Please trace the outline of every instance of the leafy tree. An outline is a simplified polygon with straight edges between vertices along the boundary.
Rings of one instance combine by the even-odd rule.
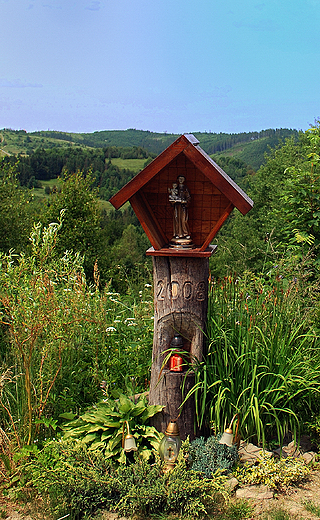
[[[81,172],[71,174],[66,174],[61,181],[61,193],[57,192],[52,195],[46,212],[45,219],[47,223],[58,221],[61,211],[64,210],[64,214],[63,225],[57,238],[57,244],[55,250],[55,254],[62,256],[66,250],[71,250],[79,252],[84,258],[84,269],[89,279],[93,280],[93,271],[95,262],[98,261],[98,265],[102,267],[105,263],[105,257],[103,249],[101,229],[99,221],[100,213],[98,203],[95,197],[95,192],[91,191],[92,179],[90,175],[84,178]]]
[[[248,186],[247,191],[254,202],[254,207],[245,217],[235,210],[217,237],[217,242],[219,246],[217,253],[211,260],[211,268],[214,276],[223,276],[229,271],[242,272],[249,269],[255,272],[260,272],[276,262],[278,258],[286,252],[289,246],[288,233],[283,232],[287,227],[287,216],[285,210],[285,195],[288,191],[291,182],[290,167],[299,167],[304,163],[306,151],[303,146],[304,134],[301,133],[298,141],[290,137],[285,143],[270,151],[266,158],[266,162],[255,175],[249,174],[245,180]]]
[[[284,219],[286,224],[284,230],[289,243],[296,242],[319,245],[320,241],[320,131],[319,126],[315,126],[305,132],[302,139],[303,160],[289,167],[285,172],[288,176],[284,191],[281,197],[281,205],[278,212]]]
[[[28,244],[28,237],[32,227],[33,220],[35,217],[36,208],[32,203],[32,196],[28,191],[21,188],[17,179],[16,171],[15,167],[4,163],[4,161],[0,161],[0,251],[7,252],[12,248],[17,252],[24,250]]]

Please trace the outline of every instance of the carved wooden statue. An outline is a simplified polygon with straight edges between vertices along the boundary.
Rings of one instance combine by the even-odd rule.
[[[177,248],[191,248],[195,247],[191,240],[188,219],[188,206],[191,200],[191,196],[187,187],[184,183],[185,181],[185,177],[181,175],[178,178],[176,183],[173,183],[172,188],[168,188],[169,194],[169,200],[173,207],[173,237],[170,242],[170,247]]]

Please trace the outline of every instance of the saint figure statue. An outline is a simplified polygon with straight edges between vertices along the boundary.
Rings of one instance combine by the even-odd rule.
[[[185,177],[182,175],[178,177],[177,182],[173,183],[172,188],[168,188],[170,202],[173,206],[174,213],[173,218],[173,237],[170,243],[170,247],[179,248],[192,248],[194,245],[191,240],[188,222],[188,205],[191,199],[191,197],[187,187],[185,184]]]

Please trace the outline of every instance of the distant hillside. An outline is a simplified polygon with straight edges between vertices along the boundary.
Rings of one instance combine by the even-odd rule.
[[[99,131],[91,133],[68,133],[56,131],[45,131],[28,133],[23,130],[2,129],[0,133],[0,154],[4,155],[13,154],[21,154],[28,155],[38,148],[44,149],[68,146],[80,146],[84,148],[108,148],[112,146],[121,147],[141,147],[148,151],[150,155],[158,155],[177,138],[178,134],[157,133],[135,129]],[[229,156],[241,160],[256,170],[264,163],[264,155],[270,148],[274,148],[280,141],[292,136],[297,139],[298,133],[295,129],[279,129],[269,129],[258,132],[248,132],[231,134],[223,133],[213,133],[193,132],[199,141],[201,146],[208,154],[218,156]]]

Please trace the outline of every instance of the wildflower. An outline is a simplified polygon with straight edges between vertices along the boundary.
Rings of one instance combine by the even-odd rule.
[[[145,285],[146,288],[150,288],[153,286],[151,284],[147,283]]]
[[[110,326],[106,328],[106,332],[108,333],[109,332],[115,332],[116,330],[116,328],[112,326]]]

